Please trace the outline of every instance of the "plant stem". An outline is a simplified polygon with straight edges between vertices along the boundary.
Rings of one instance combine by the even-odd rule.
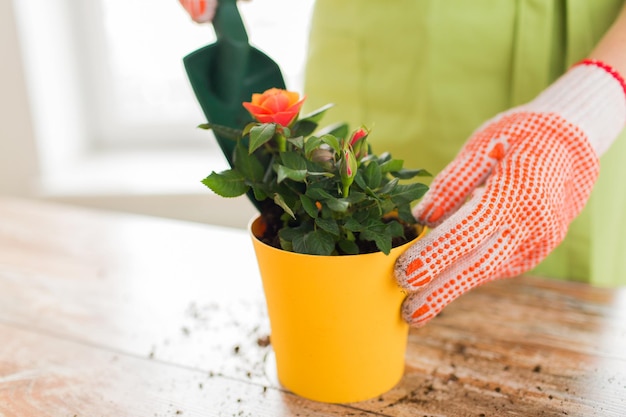
[[[287,141],[284,135],[280,134],[277,134],[276,136],[276,140],[279,152],[284,152],[286,151],[286,147]]]

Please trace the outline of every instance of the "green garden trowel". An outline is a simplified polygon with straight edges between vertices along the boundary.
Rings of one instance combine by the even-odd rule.
[[[220,0],[213,22],[217,41],[187,55],[183,60],[188,77],[197,99],[209,123],[237,129],[241,129],[253,119],[241,103],[250,100],[253,93],[261,93],[269,88],[286,88],[279,66],[269,57],[249,44],[247,34],[236,4],[236,0]],[[236,141],[218,134],[214,131],[218,143],[231,167]]]

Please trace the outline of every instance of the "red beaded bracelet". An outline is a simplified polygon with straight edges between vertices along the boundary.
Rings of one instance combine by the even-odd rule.
[[[604,62],[599,60],[589,59],[584,59],[575,65],[589,65],[596,66],[604,70],[614,77],[620,84],[626,96],[626,82],[619,72],[609,65]]]

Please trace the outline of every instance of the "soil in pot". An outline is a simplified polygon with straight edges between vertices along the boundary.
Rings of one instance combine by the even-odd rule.
[[[264,243],[279,249],[281,249],[278,233],[283,224],[281,217],[283,213],[280,208],[276,207],[276,210],[270,209],[263,212],[261,216],[265,225],[265,228],[262,235],[256,237]],[[417,238],[418,233],[421,229],[397,219],[391,218],[385,220],[388,222],[396,220],[401,224],[404,230],[404,236],[394,238],[392,241],[392,247],[400,246]],[[379,250],[374,241],[366,241],[356,240],[361,254],[378,252]]]

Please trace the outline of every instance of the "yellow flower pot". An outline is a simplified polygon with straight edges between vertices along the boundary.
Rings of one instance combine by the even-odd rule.
[[[408,326],[402,319],[400,311],[405,294],[393,279],[393,266],[396,259],[411,243],[394,248],[388,256],[378,253],[347,256],[325,256],[305,255],[281,250],[265,244],[257,238],[264,228],[260,218],[255,218],[249,226],[264,288],[271,328],[271,344],[275,352],[278,378],[283,386],[294,393],[312,400],[333,403],[357,402],[376,397],[394,387],[403,375]]]

